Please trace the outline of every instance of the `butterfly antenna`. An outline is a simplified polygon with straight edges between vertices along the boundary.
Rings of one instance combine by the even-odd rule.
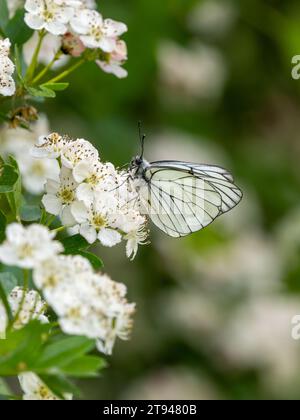
[[[142,125],[141,121],[139,121],[138,126],[139,131],[139,135],[141,146],[141,154],[140,158],[142,159],[144,155],[144,147],[146,136],[146,134],[142,134]]]

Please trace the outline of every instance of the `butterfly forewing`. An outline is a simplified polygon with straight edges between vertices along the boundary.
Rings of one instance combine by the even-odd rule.
[[[155,225],[172,237],[181,237],[197,231],[210,224],[218,216],[232,209],[242,199],[242,194],[238,187],[233,183],[233,179],[230,173],[224,169],[216,166],[203,165],[173,161],[152,162],[144,172],[145,185],[140,189],[140,196],[147,213]]]

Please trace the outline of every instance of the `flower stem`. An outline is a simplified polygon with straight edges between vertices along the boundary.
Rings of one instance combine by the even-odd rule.
[[[55,229],[51,230],[51,232],[56,233],[58,233],[66,229],[66,226],[62,226],[60,227],[59,227]]]
[[[51,70],[56,61],[61,57],[62,53],[62,51],[60,50],[58,50],[54,57],[48,65],[44,67],[44,69],[33,79],[32,83],[33,85],[35,84],[42,79],[47,72]]]
[[[43,30],[38,33],[39,37],[38,42],[32,57],[31,62],[28,68],[26,73],[25,80],[30,81],[34,74],[35,70],[37,66],[38,59],[42,44],[44,38],[46,34],[46,32],[47,31]]]
[[[85,61],[86,60],[82,59],[80,60],[68,69],[63,72],[55,77],[46,82],[47,84],[51,83],[55,83],[63,79],[85,63]]]

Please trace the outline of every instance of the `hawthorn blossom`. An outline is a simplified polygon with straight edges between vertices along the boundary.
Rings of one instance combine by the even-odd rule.
[[[110,194],[103,195],[102,193],[101,198],[94,200],[90,207],[86,207],[83,202],[76,202],[72,208],[72,213],[75,219],[80,225],[79,233],[91,244],[98,239],[104,246],[111,247],[121,242],[122,238],[121,234],[115,229],[117,226],[117,201],[112,199]]]
[[[23,400],[46,400],[51,401],[62,400],[56,396],[42,381],[35,373],[29,372],[25,372],[27,373],[20,374],[18,377],[21,387],[24,393]],[[73,396],[71,394],[64,394],[65,400],[72,400]]]
[[[15,128],[4,127],[0,133],[0,153],[5,156],[12,154],[16,157],[21,172],[23,185],[28,192],[38,195],[43,193],[46,180],[49,179],[58,180],[60,171],[58,161],[51,159],[37,159],[32,157],[30,150],[34,145],[37,137],[49,129],[49,124],[47,119],[45,116],[41,116],[38,121],[31,125],[30,130],[28,130],[21,128]]]
[[[56,216],[59,215],[65,225],[72,225],[76,223],[72,215],[71,209],[77,201],[76,194],[76,189],[78,185],[74,179],[71,170],[64,167],[60,174],[60,180],[59,182],[49,179],[47,180],[45,188],[47,193],[42,197],[42,202],[47,212]]]
[[[67,32],[69,23],[74,14],[74,8],[67,5],[71,3],[66,1],[52,0],[26,0],[25,5],[26,14],[25,15],[25,23],[32,29],[36,30],[40,30],[44,29],[54,35],[62,35]]]
[[[125,285],[112,281],[108,276],[95,273],[88,262],[80,256],[59,256],[39,265],[34,271],[33,278],[36,286],[42,289],[45,297],[59,318],[59,323],[64,333],[74,335],[83,335],[97,340],[97,346],[100,352],[111,354],[116,338],[127,340],[132,327],[132,318],[135,308],[135,304],[129,304],[126,299],[127,290]]]
[[[63,165],[67,168],[74,169],[78,163],[89,160],[91,162],[95,162],[99,159],[99,154],[96,148],[89,142],[83,139],[77,139],[77,140],[69,143],[62,149],[61,156],[61,160]]]
[[[31,150],[31,155],[36,158],[47,158],[54,159],[59,158],[63,149],[71,140],[68,136],[62,136],[57,133],[51,133],[50,135],[44,136],[40,136],[36,144]]]
[[[4,96],[13,96],[15,92],[16,88],[14,80],[12,77],[13,73],[14,73],[15,67],[13,63],[10,59],[9,56],[11,44],[9,39],[7,38],[4,40],[0,40],[0,94]]]
[[[79,185],[76,190],[77,199],[84,202],[86,206],[90,206],[93,202],[96,191],[100,194],[100,192],[106,192],[113,191],[116,187],[117,183],[116,176],[117,176],[116,171],[114,167],[111,163],[106,163],[104,164],[99,161],[95,162],[89,160],[85,161],[82,161],[74,168],[73,173],[74,178]]]
[[[132,259],[136,256],[139,245],[146,244],[148,233],[145,229],[147,222],[147,218],[141,212],[138,194],[136,188],[129,181],[128,173],[117,171],[112,163],[101,163],[97,149],[90,143],[83,139],[72,140],[55,133],[45,137],[41,137],[33,150],[33,155],[39,157],[44,156],[58,159],[61,165],[59,181],[48,180],[46,184],[46,194],[41,198],[47,212],[60,217],[63,224],[72,228],[79,233],[91,244],[98,240],[103,246],[112,247],[124,240],[127,242],[126,249],[127,256]]]
[[[12,291],[9,296],[8,301],[13,315],[19,314],[13,325],[14,329],[20,329],[33,320],[38,320],[42,323],[47,323],[49,318],[44,314],[47,306],[37,291],[33,290],[27,291],[20,287],[15,287]]]
[[[131,231],[125,235],[124,239],[127,240],[126,249],[126,254],[128,258],[132,260],[136,257],[138,250],[138,246],[148,244],[146,243],[150,243],[147,241],[148,233],[144,228],[145,221],[143,220],[140,226],[136,229]]]
[[[95,10],[85,9],[78,12],[70,22],[73,30],[80,35],[80,39],[87,48],[96,49],[100,48],[103,52],[111,53],[116,47],[117,38],[127,31],[127,27],[124,23],[115,21],[111,19],[106,19],[104,20],[101,14]]]
[[[63,248],[59,241],[54,241],[55,233],[49,231],[47,227],[37,224],[32,224],[26,227],[25,227],[18,223],[11,223],[6,229],[6,239],[0,246],[0,260],[2,263],[7,265],[30,269],[36,266],[40,262],[52,257],[63,251]]]
[[[38,320],[42,323],[47,323],[48,319],[45,313],[46,308],[46,304],[41,298],[38,292],[33,290],[27,291],[20,287],[15,287],[8,296],[8,301],[13,316],[18,316],[14,321],[13,326],[14,329],[20,329],[33,320]],[[0,339],[5,339],[6,333],[5,333],[8,323],[7,315],[3,304],[0,301]]]
[[[114,50],[110,53],[105,54],[99,60],[95,60],[98,65],[104,72],[113,74],[120,79],[128,77],[128,72],[122,66],[127,60],[127,47],[126,43],[122,40],[117,40]]]

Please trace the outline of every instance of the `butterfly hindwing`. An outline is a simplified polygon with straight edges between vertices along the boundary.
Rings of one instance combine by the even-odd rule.
[[[217,166],[195,164],[176,161],[163,161],[151,163],[144,172],[145,185],[140,191],[140,195],[143,202],[147,208],[147,212],[154,224],[168,235],[174,237],[181,237],[200,230],[214,221],[220,215],[235,207],[242,198],[242,193],[238,187],[233,183],[233,179],[230,173],[224,169]]]

